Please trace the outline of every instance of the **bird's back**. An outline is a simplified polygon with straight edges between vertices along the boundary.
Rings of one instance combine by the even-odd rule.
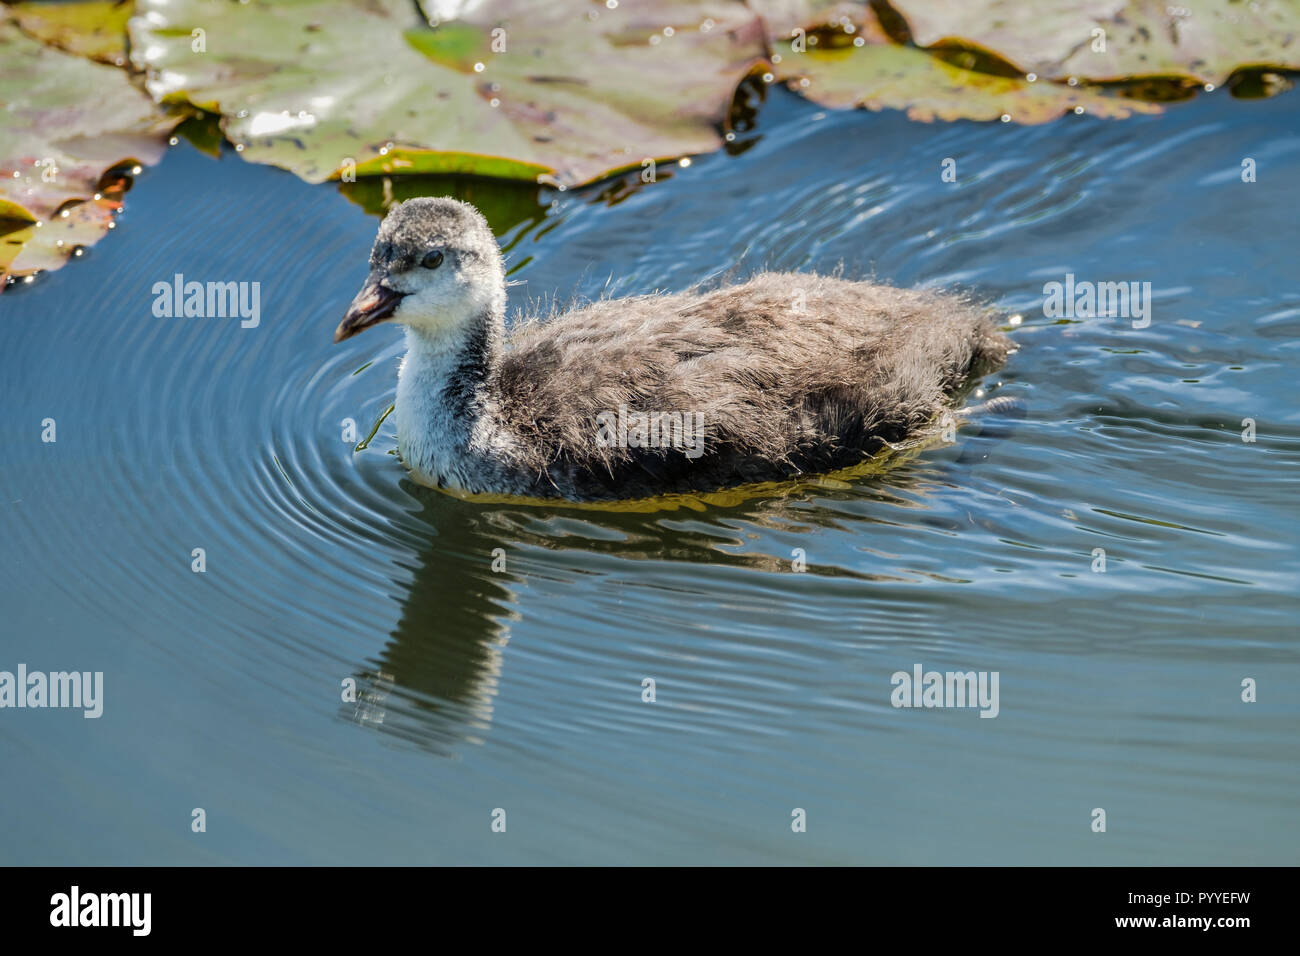
[[[987,310],[954,296],[805,274],[764,273],[743,284],[711,291],[604,300],[550,318],[518,325],[494,374],[500,427],[515,438],[519,468],[537,475],[536,493],[593,498],[622,498],[717,488],[845,467],[926,427],[947,405],[949,398],[973,377],[1002,365],[1010,346]],[[598,440],[600,422],[620,413],[689,415],[704,425],[703,454],[688,457],[680,447],[626,447]]]

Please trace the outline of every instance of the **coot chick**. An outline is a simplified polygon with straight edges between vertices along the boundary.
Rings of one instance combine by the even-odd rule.
[[[422,484],[472,493],[586,501],[634,499],[789,479],[848,468],[893,445],[921,437],[975,378],[1002,365],[1011,346],[988,310],[951,295],[803,273],[765,273],[717,290],[606,299],[546,317],[523,318],[505,332],[506,284],[502,255],[487,222],[473,206],[447,198],[419,198],[394,205],[381,225],[369,259],[370,273],[335,333],[338,342],[385,321],[405,325],[407,353],[400,367],[395,410],[399,450],[413,478]]]

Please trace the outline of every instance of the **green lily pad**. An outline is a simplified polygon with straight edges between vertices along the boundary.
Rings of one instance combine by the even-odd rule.
[[[1202,83],[1222,84],[1238,67],[1300,69],[1300,0],[1180,0],[1176,5],[1160,0],[1069,0],[1033,5],[1017,0],[892,0],[892,7],[908,22],[914,41],[924,47],[972,46],[993,52],[1025,72],[1052,79],[1076,78],[1107,82],[1145,77],[1188,77]]]
[[[24,32],[36,39],[70,53],[120,67],[127,64],[126,24],[133,11],[133,0],[88,0],[88,2],[52,3],[25,2],[11,5],[8,9],[15,21]]]
[[[1120,119],[1138,112],[1159,112],[1157,105],[1109,95],[1095,89],[1031,80],[1005,71],[994,73],[963,68],[914,47],[892,43],[873,12],[862,6],[823,2],[808,2],[802,20],[794,0],[764,0],[760,7],[771,36],[773,76],[819,104],[834,108],[899,109],[916,121],[971,119],[979,121],[1002,120],[1026,124],[1044,123],[1071,112]],[[791,37],[797,28],[801,36]]]
[[[540,197],[541,187],[533,183],[494,180],[472,177],[416,174],[416,175],[360,177],[354,182],[341,183],[339,187],[341,193],[369,213],[382,217],[394,203],[417,197],[430,196],[446,196],[470,202],[485,216],[494,234],[501,236],[523,222],[538,221],[544,217],[546,208]]]
[[[739,81],[762,55],[761,30],[756,17],[742,5],[711,0],[625,0],[611,8],[605,5],[530,5],[522,12],[503,0],[474,4],[463,18],[441,23],[430,4],[422,18],[409,0],[303,0],[290,4],[257,0],[239,4],[209,0],[137,0],[137,16],[129,22],[133,63],[147,73],[146,87],[159,102],[182,101],[223,114],[223,129],[246,159],[281,166],[314,183],[348,174],[455,173],[576,185],[655,159],[716,150],[732,95]]]
[[[0,276],[7,276],[9,267],[13,260],[21,251],[27,240],[32,238],[31,234],[35,229],[35,225],[31,223],[22,223],[10,220],[0,220]]]
[[[1136,113],[1160,112],[1156,104],[1109,95],[1093,89],[971,71],[936,58],[914,48],[895,45],[866,44],[861,47],[820,48],[796,56],[786,55],[776,69],[777,75],[807,97],[823,105],[836,108],[859,106],[874,110],[903,109],[911,119],[921,121],[969,119],[983,121],[1000,120],[1029,125],[1051,121],[1067,113],[1083,113],[1106,118],[1124,118]]]

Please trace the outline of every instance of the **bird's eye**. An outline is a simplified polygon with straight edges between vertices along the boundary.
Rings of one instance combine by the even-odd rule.
[[[421,261],[421,265],[426,268],[431,269],[437,268],[443,261],[443,253],[439,250],[434,250],[426,254]]]

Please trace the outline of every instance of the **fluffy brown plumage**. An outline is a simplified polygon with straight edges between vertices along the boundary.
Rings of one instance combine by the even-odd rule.
[[[608,299],[544,318],[525,319],[504,335],[504,280],[496,247],[483,249],[487,226],[472,207],[449,200],[411,200],[392,210],[380,230],[367,289],[389,283],[400,300],[390,316],[408,326],[408,351],[398,395],[399,447],[418,481],[470,491],[587,500],[616,500],[719,488],[841,469],[924,431],[974,378],[1002,365],[1010,347],[988,310],[954,296],[808,274],[769,273],[714,291]],[[609,443],[599,427],[622,408],[631,413],[676,413],[698,417],[704,428],[702,451],[688,456],[682,447],[627,447]],[[432,292],[416,265],[432,248],[454,266]]]

